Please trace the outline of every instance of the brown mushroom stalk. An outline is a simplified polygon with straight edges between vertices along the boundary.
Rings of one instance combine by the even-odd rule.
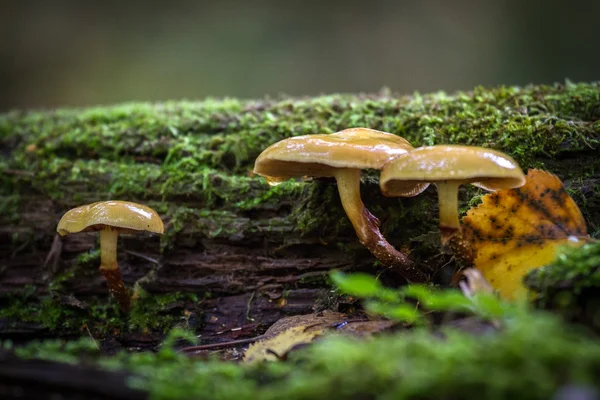
[[[368,210],[362,201],[360,193],[360,170],[356,169],[338,169],[334,173],[337,183],[341,202],[344,209],[355,230],[360,242],[379,260],[385,265],[389,266],[394,265],[401,265],[406,269],[415,270],[412,273],[415,277],[420,275],[420,271],[416,269],[413,262],[405,255],[394,248],[385,238],[381,233],[379,228],[380,224],[379,220]]]
[[[286,139],[272,145],[261,153],[255,163],[254,173],[263,176],[270,184],[281,182],[290,178],[307,176],[318,177],[336,177],[341,202],[346,213],[352,224],[361,243],[370,250],[373,255],[387,267],[395,268],[411,281],[424,281],[426,277],[405,254],[398,251],[384,238],[379,229],[380,221],[368,211],[361,199],[360,190],[360,174],[362,169],[380,169],[389,159],[413,150],[409,142],[400,136],[365,128],[351,128],[336,133],[299,136]],[[405,196],[414,196],[424,191],[428,184],[417,184],[410,187]]]
[[[129,291],[126,287],[122,278],[122,274],[118,265],[116,257],[117,253],[118,231],[112,229],[108,227],[100,231],[100,246],[101,264],[99,269],[105,278],[110,293],[119,303],[121,310],[125,312],[130,309],[130,298]]]

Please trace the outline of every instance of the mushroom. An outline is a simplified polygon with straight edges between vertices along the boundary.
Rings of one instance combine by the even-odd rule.
[[[118,301],[123,312],[129,311],[130,301],[129,293],[123,282],[121,273],[117,261],[117,241],[119,233],[128,233],[138,231],[147,231],[162,234],[164,230],[164,225],[158,214],[152,209],[146,206],[130,202],[111,200],[112,201],[97,202],[72,209],[63,215],[57,226],[57,232],[62,236],[72,233],[94,231],[100,231],[100,239],[101,261],[100,269],[106,280],[110,292]]]
[[[468,183],[490,191],[520,187],[525,184],[525,177],[519,165],[510,157],[504,153],[486,148],[470,146],[450,145],[438,145],[418,148],[407,154],[399,156],[384,165],[380,178],[380,187],[385,196],[404,196],[404,193],[417,183],[435,183],[438,189],[438,196],[442,244],[446,244],[453,236],[460,233],[460,226],[458,212],[458,190],[460,185]]]
[[[424,275],[405,254],[398,251],[384,238],[379,229],[380,221],[369,212],[361,200],[360,191],[360,177],[361,169],[381,169],[384,163],[392,158],[406,153],[413,149],[409,142],[400,136],[365,128],[351,128],[332,134],[321,134],[292,137],[273,144],[262,152],[255,162],[254,173],[265,177],[272,186],[290,178],[303,176],[322,177],[335,177],[342,205],[356,232],[361,243],[370,250],[372,254],[386,266],[402,267],[402,272],[409,280],[424,280]],[[410,195],[417,195],[429,185],[415,182]]]

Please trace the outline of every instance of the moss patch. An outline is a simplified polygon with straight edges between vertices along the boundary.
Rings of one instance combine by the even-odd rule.
[[[189,293],[147,294],[142,291],[140,297],[133,303],[133,307],[128,315],[121,314],[117,303],[112,300],[89,298],[91,299],[80,300],[70,296],[64,296],[57,293],[39,298],[34,298],[35,287],[29,287],[24,293],[0,298],[0,318],[17,321],[37,323],[52,332],[64,334],[77,333],[86,328],[94,335],[103,335],[129,332],[152,331],[164,332],[186,318],[185,311],[186,306],[192,307],[198,300],[197,296]],[[174,312],[173,308],[179,308],[181,312]]]
[[[577,295],[587,288],[595,288],[600,287],[600,242],[587,244],[580,248],[568,248],[563,249],[552,264],[532,271],[528,275],[525,280],[528,287],[538,293],[538,298],[545,298],[551,291],[563,288],[567,288]]]
[[[230,100],[152,104],[128,104],[103,108],[60,110],[55,112],[11,113],[3,115],[0,121],[0,137],[19,151],[33,143],[37,156],[52,155],[73,158],[99,158],[118,162],[127,157],[153,157],[170,165],[186,159],[207,167],[237,173],[245,173],[258,153],[269,144],[288,136],[332,132],[353,126],[366,126],[400,134],[416,145],[443,143],[487,144],[515,155],[523,163],[541,153],[551,156],[564,150],[564,141],[568,141],[572,151],[582,150],[587,146],[597,144],[599,90],[597,84],[570,84],[547,86],[477,88],[471,92],[461,92],[451,95],[442,92],[426,95],[416,94],[410,97],[332,95],[305,100],[291,99],[277,101],[245,102]]]
[[[226,399],[240,399],[375,398],[422,398],[477,399],[484,393],[486,398],[495,399],[510,398],[543,399],[552,398],[556,391],[569,385],[586,385],[600,389],[596,377],[600,370],[600,344],[581,332],[566,328],[554,317],[544,313],[515,308],[503,321],[504,327],[501,331],[484,335],[474,335],[445,328],[443,336],[433,335],[423,328],[364,341],[341,337],[326,338],[309,347],[293,352],[288,361],[246,365],[187,357],[174,351],[171,346],[180,335],[193,339],[193,335],[177,330],[157,353],[120,353],[114,357],[103,357],[88,339],[66,345],[53,341],[31,344],[16,353],[25,358],[41,358],[73,363],[83,360],[113,370],[127,370],[135,375],[128,381],[131,386],[149,391],[151,399],[215,398]]]
[[[567,181],[596,235],[599,223],[600,192],[592,185],[600,170],[597,154],[600,138],[600,85],[568,83],[550,86],[475,88],[472,92],[417,94],[408,97],[335,95],[314,98],[259,101],[215,100],[153,104],[135,104],[44,112],[11,112],[0,117],[0,207],[2,222],[36,226],[22,210],[32,196],[50,201],[57,213],[82,203],[112,198],[144,202],[163,214],[169,228],[161,243],[164,249],[171,249],[184,235],[230,241],[246,240],[259,231],[264,239],[288,229],[321,238],[355,236],[341,208],[335,183],[325,180],[304,183],[291,181],[270,189],[263,180],[250,174],[255,157],[271,143],[295,135],[332,132],[362,125],[402,135],[415,146],[445,143],[459,143],[492,147],[514,156],[523,168],[547,168]],[[598,385],[596,378],[600,372],[600,344],[543,313],[524,310],[506,316],[501,332],[477,336],[447,330],[443,339],[422,328],[361,343],[345,338],[330,338],[291,355],[290,362],[244,366],[212,360],[190,359],[176,353],[166,342],[157,353],[120,354],[112,358],[102,357],[86,340],[72,344],[36,343],[19,350],[19,355],[79,363],[84,354],[103,368],[132,371],[135,375],[129,384],[149,390],[154,399],[197,398],[440,398],[550,398],[562,385],[579,384]],[[191,294],[141,295],[128,318],[120,314],[115,302],[90,298],[78,300],[59,292],[79,272],[78,265],[96,263],[97,251],[82,254],[69,269],[45,288],[30,288],[23,294],[0,298],[1,318],[39,323],[52,331],[77,333],[86,327],[94,336],[150,330],[162,332],[186,322],[186,312],[198,299]],[[539,302],[551,309],[566,291],[569,301],[559,300],[563,310],[600,310],[588,288],[596,290],[598,249],[596,244],[566,255],[547,269],[540,269],[531,286],[539,292]],[[436,210],[435,189],[415,199],[383,199],[372,174],[364,173],[362,189],[365,204],[380,218],[390,240],[404,241],[437,228],[437,219],[428,217]],[[462,211],[478,192],[468,187],[461,189]],[[570,315],[582,321],[587,313]],[[34,291],[46,294],[35,300]],[[571,163],[555,162],[570,157]],[[418,233],[405,227],[418,227]]]
[[[582,323],[600,333],[600,297],[597,292],[600,287],[600,241],[575,249],[565,248],[552,264],[532,271],[525,278],[524,282],[534,293],[534,300],[538,306],[560,312],[567,320]]]
[[[290,184],[269,190],[261,178],[249,176],[255,157],[266,147],[276,141],[295,135],[330,132],[356,126],[366,126],[403,135],[415,146],[443,143],[459,143],[492,147],[507,152],[516,158],[524,168],[547,166],[564,179],[598,176],[600,159],[581,155],[598,147],[600,135],[600,90],[597,84],[567,84],[549,86],[477,88],[471,92],[418,94],[409,97],[333,95],[307,99],[288,99],[273,101],[208,100],[201,102],[177,102],[154,104],[137,103],[87,109],[64,109],[52,112],[13,112],[0,116],[0,144],[9,151],[0,154],[0,172],[13,172],[0,175],[0,204],[16,216],[14,196],[29,194],[32,189],[66,208],[88,202],[111,198],[142,201],[164,210],[169,202],[186,203],[196,209],[259,212],[290,200],[311,206],[311,215],[298,218],[297,228],[314,234],[314,220],[327,219],[332,208],[336,216],[342,211],[333,193],[325,195],[329,212],[320,213],[312,191],[303,190],[301,184]],[[560,171],[551,168],[553,157],[566,157],[568,153],[580,155],[570,168]],[[393,227],[402,225],[400,217],[416,221],[418,217],[409,209],[406,215],[381,215]]]
[[[161,241],[162,250],[176,249],[182,238],[221,240],[227,242],[257,240],[281,244],[282,237],[314,236],[352,253],[358,247],[355,234],[341,207],[335,183],[325,180],[306,182],[289,181],[273,188],[251,173],[255,157],[267,146],[278,140],[297,135],[332,132],[355,126],[365,126],[403,135],[415,146],[443,143],[460,143],[493,147],[513,155],[524,168],[546,167],[568,182],[569,188],[579,194],[579,203],[595,235],[600,223],[597,206],[600,202],[600,192],[591,184],[598,175],[600,160],[596,155],[600,139],[600,88],[599,84],[567,84],[519,87],[476,88],[471,92],[419,94],[397,97],[385,94],[374,96],[335,95],[312,98],[256,101],[208,100],[201,102],[136,103],[105,107],[37,112],[11,112],[0,116],[0,222],[20,227],[19,235],[11,238],[22,253],[35,249],[41,259],[54,234],[53,230],[37,231],[39,215],[26,209],[31,198],[49,203],[47,210],[58,215],[70,208],[85,203],[113,198],[142,202],[158,210],[167,222],[167,232]],[[379,192],[376,176],[367,172],[363,176],[362,195],[366,205],[382,220],[382,230],[392,243],[406,243],[437,228],[436,193],[432,187],[423,195],[409,199],[386,199]],[[32,310],[40,310],[52,329],[63,317],[75,327],[94,315],[111,320],[114,315],[110,304],[84,311],[68,306],[56,314],[56,299],[48,298],[41,303],[32,305]],[[462,211],[478,191],[466,186],[460,193]],[[558,164],[554,159],[572,158],[573,162]],[[411,254],[417,257],[430,250],[418,249]],[[111,324],[121,329],[125,322]]]

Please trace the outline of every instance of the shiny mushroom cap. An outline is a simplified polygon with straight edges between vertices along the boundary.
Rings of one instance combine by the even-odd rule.
[[[433,183],[447,181],[455,181],[463,183],[469,183],[490,191],[519,187],[525,183],[525,177],[519,165],[509,156],[501,152],[481,147],[453,145],[438,145],[418,148],[405,155],[400,156],[388,162],[383,168],[380,178],[381,191],[388,196],[401,196],[416,182],[424,182]]]
[[[392,134],[365,128],[353,128],[330,134],[320,134],[292,137],[273,144],[262,152],[255,162],[254,173],[263,176],[271,183],[280,182],[293,177],[307,176],[320,177],[330,177],[334,175],[333,170],[340,168],[373,169],[380,169],[386,161],[394,157],[405,153],[413,149],[409,142],[399,136]]]
[[[82,206],[72,209],[63,215],[57,226],[57,232],[62,236],[72,233],[101,230],[110,227],[116,230],[125,232],[136,231],[146,231],[163,234],[164,230],[164,226],[162,221],[158,214],[152,209],[146,206],[131,202],[111,200],[111,201],[98,202]]]

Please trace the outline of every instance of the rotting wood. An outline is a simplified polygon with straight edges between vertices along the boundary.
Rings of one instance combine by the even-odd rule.
[[[60,257],[44,265],[53,246],[57,221],[69,207],[109,198],[137,201],[158,208],[166,224],[167,238],[162,241],[156,236],[124,236],[120,239],[118,259],[128,287],[154,270],[156,276],[142,284],[150,293],[185,292],[211,296],[193,307],[200,335],[207,338],[220,331],[254,322],[266,325],[285,315],[311,312],[317,299],[329,290],[324,274],[333,268],[380,272],[369,252],[361,247],[342,209],[333,181],[313,181],[277,191],[268,187],[260,177],[248,177],[254,159],[265,146],[290,135],[330,132],[360,125],[404,135],[412,144],[457,143],[489,146],[510,153],[524,168],[539,167],[553,171],[563,180],[583,212],[591,234],[600,230],[600,194],[595,188],[599,179],[600,98],[598,84],[517,87],[511,88],[482,89],[450,96],[444,94],[404,97],[385,95],[341,96],[256,102],[224,102],[215,106],[202,103],[175,103],[167,105],[132,105],[52,112],[12,113],[0,116],[0,203],[5,211],[0,217],[0,297],[34,284],[36,297],[48,296],[48,284],[75,265],[78,256],[97,247],[97,235],[75,235],[61,239]],[[381,220],[383,232],[393,245],[407,249],[415,260],[433,276],[450,258],[440,257],[437,249],[414,240],[437,228],[436,190],[432,188],[413,199],[391,199],[381,196],[375,174],[364,173],[361,194],[368,208]],[[107,289],[97,268],[99,260],[79,266],[90,271],[64,283],[62,291],[84,301],[90,296],[107,296]],[[476,191],[465,187],[459,194],[463,208]],[[6,334],[24,329],[47,334],[19,321]],[[401,284],[401,277],[392,271],[383,271],[385,277]],[[36,152],[25,151],[29,144],[36,144]]]

